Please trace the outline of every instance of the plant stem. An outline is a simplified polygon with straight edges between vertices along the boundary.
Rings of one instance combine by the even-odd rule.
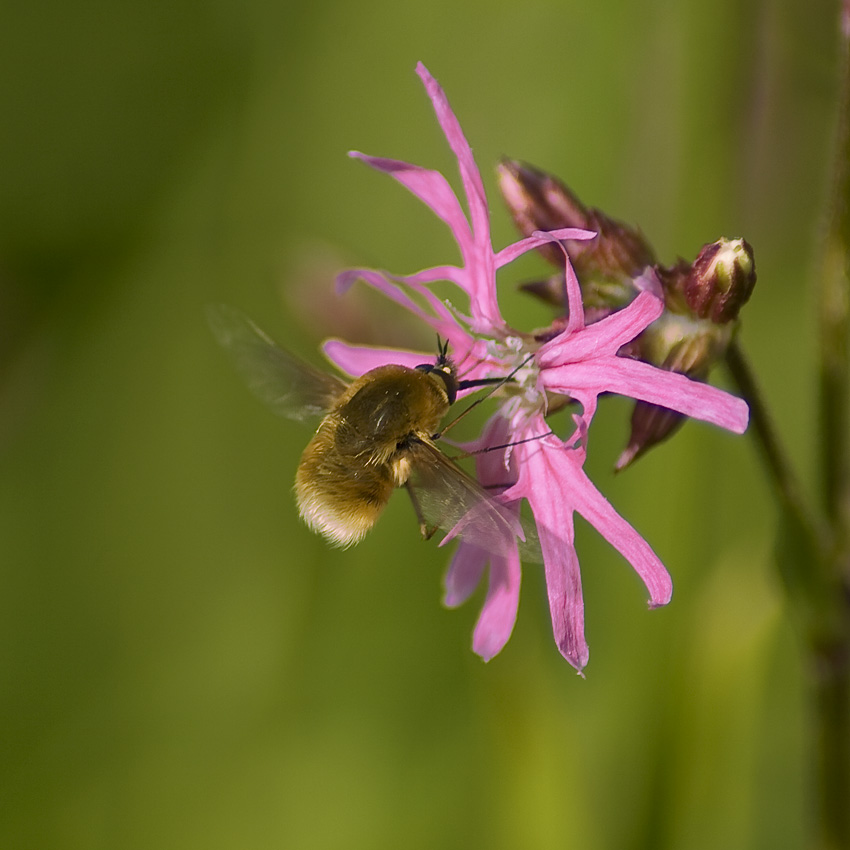
[[[802,627],[812,695],[812,767],[817,798],[814,847],[820,850],[850,850],[850,360],[848,348],[850,337],[850,0],[843,0],[839,116],[830,213],[822,251],[823,260],[817,284],[820,349],[818,375],[818,442],[823,521],[813,519],[777,437],[746,359],[735,342],[725,355],[728,368],[750,406],[752,430],[765,461],[781,508],[777,561],[791,611]]]
[[[812,539],[816,539],[815,524],[803,498],[801,489],[792,469],[786,453],[782,447],[748,361],[736,340],[732,341],[725,355],[726,365],[741,394],[750,406],[750,426],[771,478],[777,497],[784,512],[795,517],[800,526],[807,529]]]
[[[751,407],[752,427],[781,506],[780,539],[776,555],[791,610],[802,626],[812,687],[813,769],[817,797],[816,846],[822,850],[850,850],[850,350],[850,99],[850,0],[843,0],[841,73],[839,111],[829,219],[822,250],[823,263],[817,281],[820,350],[818,376],[818,440],[823,522],[815,524],[781,447],[746,360],[735,342],[725,356],[731,373]]]
[[[814,647],[810,655],[814,668],[813,686],[815,702],[813,719],[815,726],[815,768],[817,775],[818,814],[816,847],[826,850],[847,850],[850,846],[850,678],[848,674],[848,642],[846,631],[844,638],[831,646]]]
[[[823,250],[823,265],[818,277],[819,331],[820,344],[819,387],[820,468],[827,533],[823,548],[824,581],[837,599],[839,619],[831,640],[825,643],[813,642],[809,650],[814,676],[818,787],[820,802],[819,834],[820,846],[826,850],[850,849],[850,360],[847,342],[850,338],[850,1],[842,1],[839,109],[830,212]]]
[[[850,342],[850,4],[845,0],[844,7],[838,125],[828,224],[823,247],[823,263],[818,279],[820,358],[819,383],[820,392],[821,470],[824,493],[824,509],[836,535],[833,542],[846,557],[850,530],[850,360],[848,346]]]
[[[817,524],[808,510],[800,488],[777,436],[749,365],[739,346],[733,342],[726,354],[727,366],[741,394],[750,404],[752,432],[767,467],[780,506],[780,521],[776,558],[790,610],[801,629],[807,655],[812,693],[812,775],[815,779],[817,840],[814,845],[819,850],[850,850],[850,602],[842,572],[835,567],[834,548],[828,545],[834,526]]]

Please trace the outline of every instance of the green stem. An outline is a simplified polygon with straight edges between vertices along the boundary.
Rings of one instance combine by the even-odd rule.
[[[850,4],[846,0],[841,62],[840,108],[828,225],[823,246],[823,262],[817,284],[820,351],[818,377],[819,459],[824,524],[816,527],[806,506],[741,350],[733,343],[727,354],[727,365],[751,407],[752,427],[781,506],[780,544],[777,559],[787,592],[789,606],[803,627],[812,686],[813,756],[817,798],[816,846],[822,850],[850,850],[850,353],[848,347],[850,336],[850,25]]]
[[[848,661],[848,636],[846,630],[842,640],[836,640],[833,645],[812,647],[810,655],[814,670],[814,686],[815,764],[817,780],[816,792],[818,797],[817,846],[821,850],[847,850],[850,846],[850,681]]]
[[[819,369],[821,448],[820,463],[824,493],[824,507],[826,515],[836,535],[833,542],[846,556],[850,526],[850,359],[848,349],[850,338],[850,39],[846,32],[842,41],[840,96],[840,107],[829,219],[823,249],[823,263],[818,279],[820,358]]]
[[[843,0],[840,109],[829,221],[823,247],[823,263],[818,279],[819,360],[818,377],[818,441],[823,521],[814,521],[777,437],[745,358],[736,344],[731,345],[726,358],[731,373],[751,407],[752,430],[770,475],[781,508],[777,560],[791,611],[802,627],[812,695],[812,766],[817,803],[814,846],[820,850],[850,850],[850,359],[848,349],[850,337],[850,0]]]
[[[838,625],[827,642],[813,641],[810,648],[814,682],[819,807],[819,846],[827,850],[850,849],[850,360],[847,343],[850,338],[850,3],[844,0],[842,7],[841,69],[839,110],[830,213],[823,251],[823,266],[818,277],[819,331],[820,347],[819,380],[820,471],[823,490],[823,507],[828,528],[824,542],[823,579],[838,601]]]
[[[793,472],[787,455],[782,447],[748,361],[736,340],[732,341],[725,355],[726,365],[741,394],[750,406],[750,428],[769,474],[783,513],[792,516],[800,527],[806,529],[811,540],[817,539],[813,520],[803,498],[800,486]]]
[[[780,523],[777,543],[776,558],[790,610],[802,630],[811,675],[813,736],[812,741],[812,774],[815,780],[817,840],[814,846],[820,850],[850,850],[850,603],[847,588],[835,566],[831,548],[827,542],[832,535],[832,527],[816,525],[807,508],[799,486],[775,431],[747,360],[734,342],[726,353],[726,364],[742,396],[749,402],[751,413],[751,430],[767,467],[780,509]]]

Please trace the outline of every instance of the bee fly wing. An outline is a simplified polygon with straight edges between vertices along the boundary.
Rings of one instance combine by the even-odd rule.
[[[470,476],[432,444],[420,441],[411,447],[411,474],[407,487],[424,531],[433,533],[437,528],[495,554],[504,554],[508,545],[518,545],[521,558],[526,561],[543,562],[535,524],[523,520],[514,510],[496,501]]]
[[[253,393],[279,415],[299,421],[305,421],[323,415],[330,409],[346,388],[345,382],[339,378],[307,363],[279,347],[244,314],[226,305],[210,305],[207,309],[207,317],[216,340],[231,356],[238,370]]]

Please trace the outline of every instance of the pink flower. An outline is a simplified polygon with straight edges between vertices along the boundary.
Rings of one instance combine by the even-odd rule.
[[[574,543],[574,513],[580,513],[627,559],[646,585],[651,608],[668,603],[672,592],[671,577],[650,547],[594,487],[584,472],[588,430],[601,393],[613,392],[659,405],[741,434],[747,427],[748,409],[743,401],[714,388],[636,360],[618,356],[617,352],[660,316],[663,307],[650,280],[630,305],[594,324],[586,326],[578,283],[565,252],[568,317],[537,337],[510,328],[500,313],[496,289],[496,270],[546,241],[589,239],[595,234],[573,229],[534,234],[495,252],[491,244],[488,207],[481,178],[468,144],[441,88],[421,63],[417,67],[445,135],[457,159],[469,216],[446,180],[439,172],[393,160],[352,154],[374,168],[390,175],[425,203],[448,226],[460,250],[462,265],[444,265],[401,277],[381,271],[358,269],[340,274],[339,285],[343,290],[361,278],[421,318],[450,343],[459,370],[466,379],[513,376],[499,392],[501,407],[476,444],[478,448],[514,445],[478,455],[477,473],[483,486],[502,484],[498,500],[516,510],[524,498],[533,512],[540,540],[555,640],[564,657],[580,672],[588,661],[579,565]],[[495,555],[461,539],[446,576],[445,604],[458,605],[470,595],[489,564],[488,592],[473,638],[473,649],[487,661],[501,650],[511,634],[516,617],[520,582],[520,557],[516,542]],[[415,365],[428,358],[424,354],[358,347],[332,340],[325,344],[325,353],[344,370],[356,375],[387,362]],[[574,430],[563,439],[554,436],[546,420],[548,398],[580,403],[581,411],[573,414]],[[426,285],[439,280],[453,281],[468,298],[469,316],[464,316],[435,296]]]

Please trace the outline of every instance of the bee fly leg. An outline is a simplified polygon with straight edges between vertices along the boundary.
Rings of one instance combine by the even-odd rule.
[[[424,518],[419,501],[414,489],[408,480],[404,485],[408,493],[418,521],[421,534],[424,540],[429,540],[437,532],[437,526],[429,527]]]

